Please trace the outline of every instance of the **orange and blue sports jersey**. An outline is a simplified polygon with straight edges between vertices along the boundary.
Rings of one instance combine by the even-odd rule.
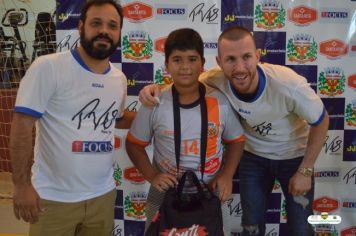
[[[173,107],[171,86],[162,93],[160,98],[161,104],[152,109],[141,106],[128,134],[128,140],[142,146],[147,146],[153,138],[154,153],[153,156],[155,162],[162,171],[176,174],[176,165],[174,143],[174,130]],[[223,150],[223,143],[238,142],[245,140],[242,128],[237,115],[233,110],[228,101],[222,93],[210,87],[206,86],[206,92],[205,99],[207,104],[208,120],[208,135],[204,179],[207,183],[216,175],[221,166]],[[181,105],[180,109],[181,123],[181,141],[180,172],[191,170],[195,171],[198,176],[200,176],[200,150],[201,116],[199,103],[198,101],[188,105]]]

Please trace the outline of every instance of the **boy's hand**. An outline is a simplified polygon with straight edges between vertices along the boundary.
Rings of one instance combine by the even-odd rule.
[[[209,184],[209,186],[213,192],[218,191],[219,197],[222,203],[229,199],[232,193],[232,178],[222,173],[219,173]]]
[[[160,87],[156,84],[150,84],[141,89],[141,90],[139,93],[139,100],[142,104],[143,105],[147,107],[153,107],[159,104],[159,100],[157,99],[160,95],[161,94]]]
[[[178,183],[178,182],[175,176],[171,174],[167,173],[163,173],[161,172],[156,175],[151,182],[151,185],[160,191],[163,192],[167,190],[172,187],[175,187]]]

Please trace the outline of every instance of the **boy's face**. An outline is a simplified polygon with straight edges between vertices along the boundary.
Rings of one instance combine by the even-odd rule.
[[[199,53],[195,50],[173,50],[168,59],[166,63],[166,68],[172,77],[175,86],[184,87],[189,87],[197,84],[199,75],[203,72],[204,62]]]

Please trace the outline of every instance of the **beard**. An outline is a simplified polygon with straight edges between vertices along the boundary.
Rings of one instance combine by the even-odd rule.
[[[91,39],[86,39],[85,34],[84,30],[83,30],[80,35],[80,43],[85,52],[91,57],[95,59],[102,60],[107,58],[113,54],[120,43],[120,41],[118,41],[115,45],[111,38],[109,38],[107,34],[100,34],[96,36]],[[100,44],[95,47],[94,44],[97,39],[105,39],[109,41],[110,45],[109,49],[104,45],[100,45]]]

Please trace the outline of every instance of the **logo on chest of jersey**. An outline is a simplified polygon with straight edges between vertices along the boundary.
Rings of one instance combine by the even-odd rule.
[[[247,114],[251,114],[251,111],[240,108],[239,107],[239,111],[237,112]]]
[[[92,87],[97,88],[104,88],[104,84],[98,83],[92,83]]]
[[[207,131],[208,138],[211,138],[217,136],[219,132],[219,129],[217,124],[213,122],[209,122],[208,125],[208,133]]]
[[[73,141],[72,146],[72,152],[75,153],[108,153],[112,152],[113,148],[113,146],[110,141]]]

